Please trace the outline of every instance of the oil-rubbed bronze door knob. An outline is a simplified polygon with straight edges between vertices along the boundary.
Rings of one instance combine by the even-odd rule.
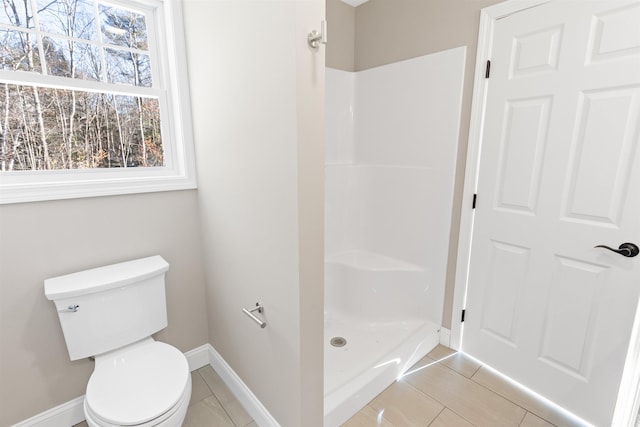
[[[598,245],[594,248],[604,248],[622,255],[626,257],[633,257],[637,256],[640,252],[639,247],[633,243],[622,243],[618,249],[614,249],[608,246],[604,245]]]

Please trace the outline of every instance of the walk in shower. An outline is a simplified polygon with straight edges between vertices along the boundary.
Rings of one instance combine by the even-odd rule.
[[[328,68],[326,74],[325,260],[325,426],[334,427],[344,422],[438,343],[442,316],[462,91],[465,48],[458,48],[354,73]]]

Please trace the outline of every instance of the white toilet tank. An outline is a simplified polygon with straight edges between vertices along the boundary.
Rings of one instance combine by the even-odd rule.
[[[48,279],[44,283],[46,298],[54,301],[58,314],[71,360],[98,355],[127,345],[147,337],[167,326],[167,319],[164,276],[170,266],[160,255],[106,266]]]

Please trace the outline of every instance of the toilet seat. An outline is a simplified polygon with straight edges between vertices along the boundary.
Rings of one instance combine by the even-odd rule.
[[[188,364],[184,355],[177,349],[167,344],[155,341],[150,338],[127,347],[96,357],[96,366],[89,380],[85,397],[85,410],[98,424],[106,426],[133,426],[156,425],[171,416],[183,406],[188,406],[188,400],[184,402],[186,394],[190,397],[191,379]]]
[[[186,415],[191,395],[191,377],[189,377],[189,382],[188,387],[182,397],[178,404],[161,416],[145,423],[136,425],[135,427],[182,427],[182,422]],[[86,421],[89,427],[123,427],[118,425],[109,423],[98,418],[87,405],[86,398],[84,401],[84,411]]]

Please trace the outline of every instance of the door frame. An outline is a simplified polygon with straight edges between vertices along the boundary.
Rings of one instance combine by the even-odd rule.
[[[450,344],[451,348],[463,351],[463,324],[461,320],[461,314],[466,304],[466,300],[475,212],[472,207],[475,202],[474,196],[477,192],[483,129],[488,85],[485,76],[487,59],[491,59],[491,51],[496,21],[509,15],[553,1],[564,1],[562,0],[509,0],[481,9],[477,51],[466,163],[458,250],[452,310]],[[635,318],[621,384],[614,414],[614,425],[627,426],[634,425],[640,404],[640,303]],[[484,203],[480,197],[478,204]]]

